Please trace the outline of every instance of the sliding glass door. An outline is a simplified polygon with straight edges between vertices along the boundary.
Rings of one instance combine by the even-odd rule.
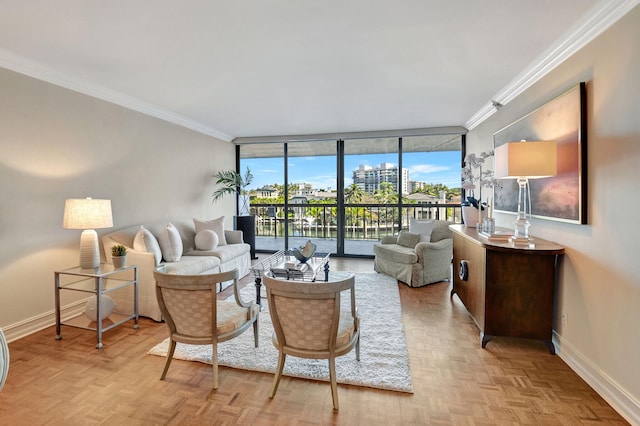
[[[280,142],[242,144],[239,148],[239,168],[243,173],[248,166],[254,176],[254,181],[250,187],[251,213],[256,215],[256,250],[269,252],[301,246],[310,239],[318,245],[320,251],[349,256],[373,256],[373,243],[380,241],[384,236],[397,234],[401,229],[407,229],[410,218],[430,218],[460,221],[460,192],[461,134],[451,135],[439,135]]]
[[[344,187],[343,250],[342,255],[373,255],[373,244],[386,235],[391,235],[397,232],[398,193],[406,184],[406,180],[400,179],[404,176],[403,169],[399,167],[398,138],[374,138],[369,139],[357,139],[344,141]]]

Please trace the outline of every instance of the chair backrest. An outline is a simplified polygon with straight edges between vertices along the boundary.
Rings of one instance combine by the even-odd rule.
[[[453,238],[453,234],[449,226],[456,223],[442,220],[436,220],[431,235],[431,242],[436,242],[448,238]]]
[[[154,274],[158,303],[163,316],[172,334],[178,334],[184,338],[201,339],[211,339],[215,334],[217,327],[217,310],[216,289],[217,283],[233,280],[237,283],[238,271],[234,270],[225,273],[198,275],[189,275],[167,274],[155,270]]]
[[[352,274],[346,279],[330,282],[317,282],[291,281],[275,279],[265,275],[263,281],[267,289],[268,304],[274,328],[279,345],[299,350],[330,352],[335,348],[341,309],[341,292],[350,290],[351,296],[351,316],[356,317],[354,278]]]

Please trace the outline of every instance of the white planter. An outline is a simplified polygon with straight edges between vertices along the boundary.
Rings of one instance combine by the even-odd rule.
[[[479,209],[478,209],[473,206],[462,206],[462,215],[464,224],[468,227],[473,227],[473,228],[477,227],[480,217],[479,213]]]
[[[113,264],[116,269],[120,269],[125,267],[126,263],[126,255],[124,256],[113,256],[112,258]]]

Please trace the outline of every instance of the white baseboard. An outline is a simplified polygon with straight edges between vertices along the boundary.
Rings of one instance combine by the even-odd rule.
[[[592,363],[570,344],[554,331],[553,340],[558,356],[589,385],[626,420],[633,425],[640,425],[640,402],[627,392],[617,383],[596,366]]]
[[[9,343],[49,327],[55,324],[55,311],[52,310],[41,315],[24,320],[19,323],[13,324],[3,329],[6,338]],[[63,321],[70,319],[83,313],[86,304],[86,300],[81,300],[65,306],[61,310],[61,317]],[[52,333],[51,338],[55,340],[55,329]]]

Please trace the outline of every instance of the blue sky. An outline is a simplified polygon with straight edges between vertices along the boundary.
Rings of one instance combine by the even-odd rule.
[[[415,153],[405,153],[403,159],[403,167],[409,169],[409,180],[422,181],[429,183],[441,183],[451,188],[460,187],[460,151],[445,151],[443,152]],[[336,157],[313,156],[315,157],[297,157],[289,158],[289,182],[294,183],[309,183],[319,189],[336,189]],[[248,166],[255,177],[249,189],[253,189],[274,183],[283,183],[283,158],[250,158],[241,160],[242,172]],[[345,157],[345,187],[352,183],[352,171],[362,164],[376,166],[385,161],[397,165],[397,154],[367,154],[365,155],[349,155]]]

